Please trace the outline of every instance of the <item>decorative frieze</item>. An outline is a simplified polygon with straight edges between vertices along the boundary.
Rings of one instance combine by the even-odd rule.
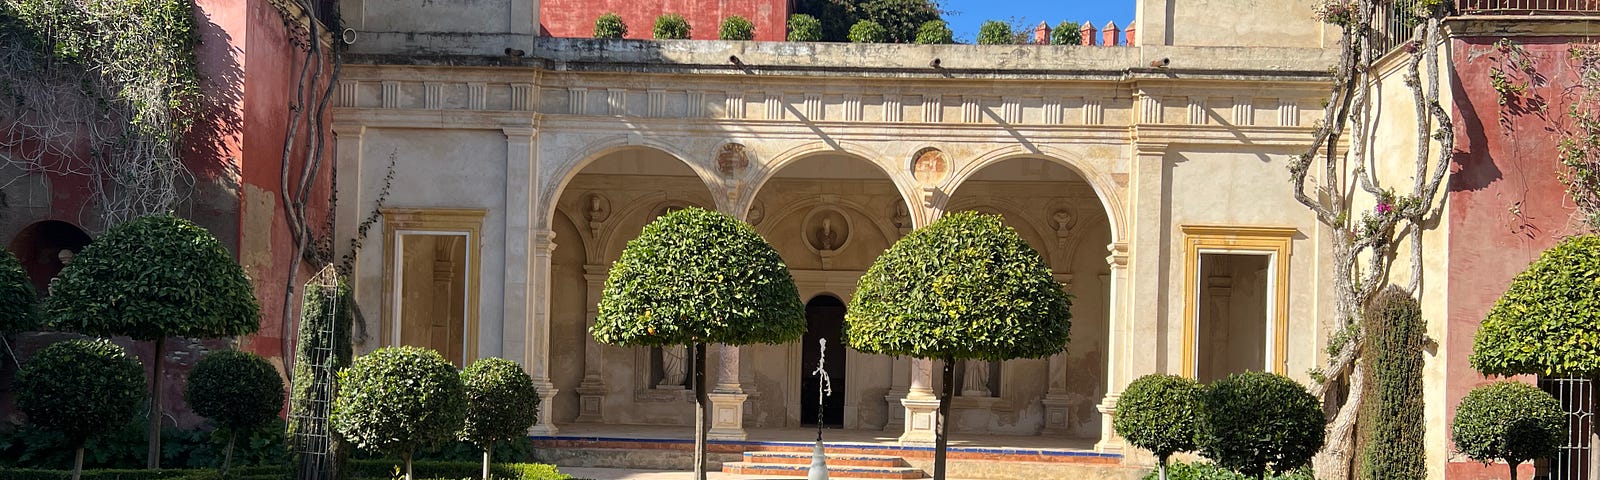
[[[1188,116],[1188,123],[1192,125],[1204,125],[1208,123],[1207,106],[1207,101],[1205,97],[1189,97],[1187,110]]]
[[[890,123],[897,123],[903,121],[903,105],[901,97],[897,95],[885,95],[883,102],[883,110],[882,121]]]
[[[1234,99],[1233,112],[1233,121],[1236,126],[1250,126],[1254,124],[1254,107],[1250,98],[1246,97],[1238,97]]]
[[[962,96],[962,115],[961,122],[970,124],[981,122],[981,105],[978,98],[974,96]]]
[[[1140,113],[1140,123],[1147,124],[1156,124],[1163,123],[1164,119],[1163,105],[1160,98],[1156,96],[1147,94],[1141,94],[1138,101]]]
[[[1058,125],[1064,123],[1063,114],[1063,108],[1060,98],[1047,98],[1044,100],[1043,113],[1043,123],[1050,125]]]
[[[1005,123],[1013,125],[1021,123],[1022,115],[1022,106],[1019,98],[1015,97],[1002,97],[1002,118]]]
[[[771,120],[781,120],[785,118],[785,114],[783,106],[783,93],[767,93],[764,100],[764,104],[766,111],[766,119]]]
[[[690,118],[699,118],[704,116],[705,94],[703,91],[689,91],[686,95],[685,117]]]
[[[816,121],[826,120],[823,106],[822,95],[815,93],[808,93],[804,95],[804,109],[807,120]]]
[[[939,95],[931,95],[923,97],[923,121],[926,123],[938,123],[942,122],[943,104],[943,98]]]
[[[658,89],[652,89],[647,91],[647,116],[654,117],[661,117],[666,116],[666,91]]]
[[[741,92],[729,92],[725,99],[725,114],[728,119],[743,119],[746,115],[746,103],[745,94]]]
[[[360,81],[350,80],[352,81],[341,81],[339,87],[339,105],[342,107],[358,107],[358,100]]]
[[[1279,118],[1279,126],[1298,126],[1300,122],[1300,111],[1298,103],[1291,99],[1280,99],[1278,108]]]
[[[442,100],[444,84],[437,82],[424,82],[424,109],[437,110],[442,108]]]
[[[587,109],[588,88],[574,87],[568,89],[568,105],[569,103],[568,113],[575,115],[584,115],[588,114]]]
[[[1083,122],[1087,125],[1100,125],[1104,123],[1104,107],[1101,98],[1085,98],[1083,109]]]
[[[615,88],[607,89],[607,95],[606,99],[607,103],[608,115],[617,116],[625,115],[627,112],[626,100],[628,91],[625,89]]]
[[[389,109],[399,108],[400,81],[384,81],[382,84],[382,108]]]
[[[487,110],[487,84],[480,82],[468,83],[468,108],[472,110]]]
[[[534,101],[535,91],[533,84],[523,83],[515,83],[511,85],[511,104],[510,109],[518,111],[530,111],[534,110],[535,100]]]
[[[858,122],[862,120],[863,109],[861,96],[856,94],[848,94],[844,96],[843,107],[843,120],[847,121]]]

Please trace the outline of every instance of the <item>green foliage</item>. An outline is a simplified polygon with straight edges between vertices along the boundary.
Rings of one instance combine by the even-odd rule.
[[[501,358],[485,358],[476,361],[461,373],[466,395],[466,419],[459,437],[484,449],[496,443],[523,437],[535,422],[540,401],[531,377],[517,363]]]
[[[34,330],[39,323],[38,314],[38,300],[31,282],[19,261],[9,250],[0,250],[0,336]]]
[[[1124,437],[1133,446],[1151,451],[1163,462],[1173,453],[1196,450],[1197,425],[1202,387],[1192,379],[1171,375],[1152,374],[1143,376],[1129,384],[1117,401],[1113,424],[1116,433]]]
[[[496,479],[519,480],[570,480],[570,476],[560,473],[555,466],[535,463],[501,463],[491,466],[491,475]],[[478,478],[481,474],[481,465],[473,462],[444,462],[414,461],[413,466],[414,472],[418,478],[446,478],[451,479]],[[351,462],[352,476],[359,478],[391,478],[397,465],[394,461],[374,460],[357,460]]]
[[[596,19],[593,34],[594,38],[611,39],[619,39],[625,37],[629,30],[621,17],[615,13],[608,12],[601,15]]]
[[[350,365],[352,356],[351,331],[354,314],[354,304],[351,291],[345,278],[337,277],[331,281],[329,286],[307,288],[303,296],[302,317],[299,327],[295,354],[293,392],[289,408],[291,413],[287,434],[291,438],[310,426],[303,424],[305,417],[299,415],[314,415],[333,402],[329,392],[315,387],[320,384],[337,384],[337,378],[322,378],[323,372],[313,368],[320,355],[332,355],[320,361],[328,362],[329,370],[335,375]],[[336,471],[350,450],[340,437],[334,439],[335,454],[332,459]],[[290,463],[296,470],[307,464],[304,458],[297,458]],[[322,331],[332,331],[331,337],[323,337]]]
[[[1362,315],[1365,346],[1362,350],[1362,365],[1370,371],[1360,425],[1364,446],[1361,456],[1361,476],[1369,480],[1422,479],[1425,475],[1424,460],[1425,456],[1422,370],[1425,329],[1420,306],[1410,294],[1397,286],[1390,286],[1375,297]]]
[[[437,445],[454,437],[463,425],[466,405],[463,385],[453,366],[437,352],[417,347],[402,346],[382,348],[356,359],[349,368],[339,373],[339,394],[333,406],[330,423],[338,433],[358,447],[379,450],[408,458],[420,447]]]
[[[185,397],[196,414],[212,420],[221,428],[239,430],[261,425],[276,418],[284,403],[284,384],[276,369],[262,357],[248,352],[226,350],[211,353],[202,359],[189,374]]]
[[[977,39],[977,43],[981,45],[1010,45],[1016,43],[1015,35],[1011,27],[1008,23],[998,20],[987,20],[980,27]]]
[[[1257,480],[1257,477],[1250,477],[1218,467],[1214,464],[1206,462],[1187,463],[1181,462],[1174,462],[1168,466],[1168,480]],[[1311,480],[1315,478],[1308,467],[1299,469],[1280,475],[1266,475],[1265,480]],[[1159,480],[1157,472],[1153,471],[1144,476],[1142,480]]]
[[[887,32],[882,25],[872,20],[860,20],[851,27],[848,36],[849,41],[855,43],[885,43],[887,40]]]
[[[1546,376],[1589,377],[1600,375],[1600,236],[1585,235],[1571,237],[1542,253],[1540,258],[1513,279],[1509,287],[1490,311],[1475,335],[1473,352],[1469,358],[1472,367],[1487,375],[1541,374]]]
[[[1280,474],[1306,466],[1325,441],[1324,418],[1320,403],[1301,385],[1282,375],[1260,372],[1246,372],[1215,381],[1203,392],[1198,443],[1202,455],[1225,468],[1254,477],[1270,472]]]
[[[931,20],[924,23],[919,27],[915,42],[918,44],[954,44],[953,33],[944,20]]]
[[[824,41],[849,41],[848,30],[860,20],[872,20],[885,29],[885,38],[878,43],[910,43],[915,39],[921,26],[926,22],[939,19],[941,14],[939,2],[931,0],[802,0],[797,3],[796,13],[810,14],[822,22]]]
[[[846,316],[845,341],[861,352],[926,358],[1000,360],[1043,357],[1061,352],[1069,340],[1070,301],[1039,254],[998,216],[965,212],[947,215],[927,227],[914,231],[884,251],[861,279]]]
[[[1512,381],[1500,381],[1474,389],[1465,396],[1459,404],[1451,428],[1451,438],[1460,452],[1471,458],[1485,463],[1503,459],[1514,469],[1522,462],[1554,455],[1567,437],[1566,416],[1557,400],[1549,394],[1528,384]]]
[[[82,480],[282,480],[284,475],[277,466],[272,468],[236,469],[226,477],[214,470],[206,469],[179,469],[145,470],[123,469],[88,470],[82,472]],[[9,480],[71,480],[71,471],[27,469],[0,469],[0,477]]]
[[[123,335],[146,341],[170,336],[204,338],[244,335],[259,330],[259,310],[250,281],[222,244],[203,228],[181,218],[166,214],[143,216],[110,229],[83,250],[62,271],[43,307],[47,318],[53,328],[104,337]]]
[[[822,28],[822,24],[816,17],[805,14],[791,14],[788,19],[788,31],[787,40],[791,42],[815,42],[823,40]]]
[[[1600,46],[1592,43],[1576,43],[1569,47],[1567,64],[1576,68],[1577,85],[1571,89],[1574,93],[1566,115],[1569,122],[1560,132],[1558,148],[1559,158],[1566,171],[1560,172],[1560,178],[1591,231],[1600,231]]]
[[[659,39],[690,39],[692,27],[682,15],[674,13],[667,13],[657,17],[655,21],[653,30],[654,38]]]
[[[741,16],[735,15],[724,19],[719,28],[719,39],[733,41],[746,41],[753,40],[754,36],[754,26],[751,21]]]
[[[19,371],[15,380],[16,404],[32,423],[61,433],[71,444],[76,445],[91,437],[103,434],[127,421],[144,400],[145,384],[143,369],[138,361],[120,347],[107,340],[68,340],[53,344],[37,352]]]
[[[779,344],[795,340],[803,334],[806,324],[795,284],[780,256],[752,227],[729,216],[693,207],[668,213],[646,226],[638,237],[629,243],[611,268],[598,307],[598,316],[590,332],[601,343],[628,346],[665,346],[710,343],[741,345],[758,343]]]
[[[0,467],[39,468],[58,468],[72,464],[76,449],[61,433],[31,425],[21,425],[7,429],[0,429]],[[144,468],[147,460],[146,416],[138,415],[130,421],[112,428],[108,433],[91,438],[84,444],[86,469]],[[170,468],[214,468],[222,465],[229,434],[221,430],[182,430],[167,426],[162,432],[162,466]],[[273,421],[239,432],[233,458],[234,468],[229,471],[245,475],[253,465],[281,468],[286,458],[283,421]]]
[[[1071,21],[1062,21],[1051,31],[1051,43],[1055,45],[1081,45],[1082,39],[1081,24]]]

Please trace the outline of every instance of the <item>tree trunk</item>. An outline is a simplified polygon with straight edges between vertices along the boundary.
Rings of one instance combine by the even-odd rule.
[[[71,480],[80,480],[84,456],[84,447],[81,442],[76,449],[73,471],[72,472]]]
[[[147,435],[148,434],[147,469],[159,469],[161,456],[161,426],[163,415],[163,404],[161,392],[163,381],[162,368],[164,353],[165,336],[154,339],[154,357],[152,363],[152,379],[150,387],[151,403]]]
[[[943,392],[941,393],[935,425],[936,441],[934,456],[934,480],[946,480],[946,464],[948,441],[948,416],[950,411],[955,389],[953,378],[954,358],[946,357],[943,361],[942,379],[943,383]]]
[[[408,451],[404,455],[403,459],[405,464],[405,480],[414,480],[412,470],[412,453]]]
[[[1167,468],[1168,460],[1168,456],[1160,456],[1158,466],[1159,480],[1168,480]]]
[[[694,348],[694,376],[693,385],[696,402],[695,425],[694,476],[695,480],[707,480],[706,466],[708,422],[707,418],[709,402],[706,390],[705,366],[706,362],[706,343],[695,343]]]
[[[491,442],[484,448],[482,471],[482,480],[490,480],[490,476],[492,452],[493,443]]]
[[[1517,480],[1517,469],[1520,462],[1508,462],[1509,469],[1510,473],[1509,480]]]
[[[224,463],[221,470],[222,476],[226,477],[227,474],[231,465],[231,458],[234,450],[237,433],[237,429],[230,429],[228,443],[225,449],[225,454]]]

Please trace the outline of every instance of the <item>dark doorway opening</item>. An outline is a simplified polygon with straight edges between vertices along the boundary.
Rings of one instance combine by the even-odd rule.
[[[75,225],[63,221],[47,220],[34,223],[24,228],[10,243],[9,248],[16,255],[26,271],[35,288],[38,295],[42,297],[47,295],[49,284],[71,259],[92,241],[89,235]]]
[[[822,401],[821,414],[823,427],[842,428],[844,421],[846,350],[842,342],[842,331],[846,307],[837,297],[822,295],[814,298],[806,304],[807,329],[802,341],[801,384],[801,425],[817,426],[819,402],[819,377],[814,374],[821,352],[818,347],[818,339],[826,339],[826,363],[824,368],[828,375],[832,392]]]

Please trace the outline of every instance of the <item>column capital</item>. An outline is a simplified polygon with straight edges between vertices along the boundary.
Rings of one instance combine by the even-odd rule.
[[[1129,253],[1128,244],[1125,242],[1114,242],[1107,246],[1109,254],[1106,258],[1109,266],[1115,269],[1120,268],[1124,269],[1128,267]]]
[[[1170,148],[1170,144],[1165,142],[1141,141],[1134,142],[1134,153],[1139,157],[1161,157],[1165,155]]]
[[[501,130],[508,141],[531,141],[533,136],[537,133],[537,129],[529,125],[502,125]]]
[[[364,135],[366,128],[364,124],[341,122],[335,122],[331,128],[336,137],[344,139],[358,139]]]
[[[552,253],[557,246],[555,242],[556,233],[553,230],[545,229],[531,231],[530,239],[536,253],[548,255]]]

